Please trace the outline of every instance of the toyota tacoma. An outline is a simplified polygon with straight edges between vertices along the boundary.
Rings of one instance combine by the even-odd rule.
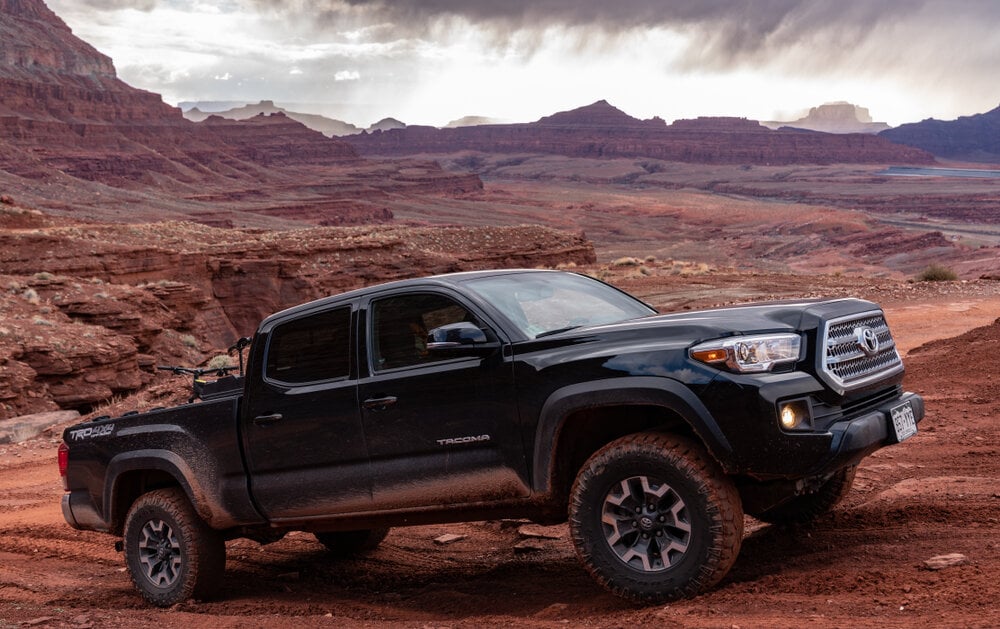
[[[810,521],[832,508],[850,489],[858,462],[876,450],[912,437],[925,412],[922,398],[901,388],[904,368],[882,310],[872,302],[856,299],[788,301],[664,315],[624,292],[584,275],[553,271],[502,270],[459,273],[390,283],[325,298],[274,314],[263,321],[248,344],[245,370],[199,389],[201,399],[173,408],[91,420],[66,429],[59,451],[63,516],[72,527],[115,535],[132,582],[147,601],[160,607],[211,595],[223,579],[226,540],[245,537],[269,543],[290,531],[307,531],[340,556],[373,550],[393,526],[522,517],[543,523],[567,522],[581,564],[609,591],[633,601],[652,603],[695,595],[721,581],[738,557],[745,513],[770,523]]]

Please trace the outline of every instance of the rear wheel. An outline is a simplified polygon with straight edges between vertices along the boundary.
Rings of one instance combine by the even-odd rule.
[[[217,589],[225,568],[225,546],[222,536],[206,524],[196,513],[183,491],[177,487],[153,491],[140,496],[131,507],[126,518],[124,534],[124,549],[126,564],[132,582],[148,602],[161,607],[167,607],[191,598],[206,599]]]
[[[779,524],[806,523],[812,521],[828,512],[846,496],[851,490],[857,467],[853,466],[838,471],[819,488],[816,492],[797,496],[768,509],[750,515],[766,523]]]
[[[387,537],[390,528],[380,528],[351,531],[323,532],[313,533],[317,540],[326,547],[330,553],[340,557],[347,557],[367,552],[375,549]]]
[[[595,453],[582,468],[572,490],[570,504],[570,530],[578,555],[593,577],[612,593],[641,603],[655,603],[694,595],[716,584],[729,571],[739,552],[743,529],[743,514],[739,496],[732,482],[698,444],[677,436],[643,432],[616,440]]]

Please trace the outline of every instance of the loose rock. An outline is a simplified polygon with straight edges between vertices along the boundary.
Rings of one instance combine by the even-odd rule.
[[[968,558],[964,554],[956,553],[952,553],[933,557],[923,562],[925,567],[930,570],[940,570],[944,568],[961,565],[968,563]]]

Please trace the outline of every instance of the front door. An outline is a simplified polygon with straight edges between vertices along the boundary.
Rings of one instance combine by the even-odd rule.
[[[374,508],[383,509],[466,504],[527,496],[529,492],[526,463],[517,418],[511,366],[499,350],[489,357],[443,358],[429,353],[426,348],[427,331],[439,326],[467,320],[487,330],[491,338],[498,338],[479,315],[453,295],[426,291],[372,297],[365,314],[368,346],[358,393],[371,462]]]

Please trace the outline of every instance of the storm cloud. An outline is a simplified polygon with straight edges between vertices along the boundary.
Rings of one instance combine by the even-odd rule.
[[[322,33],[364,32],[369,41],[388,42],[412,38],[437,38],[445,31],[472,27],[483,44],[497,48],[516,46],[527,56],[544,43],[545,31],[552,28],[570,29],[583,47],[605,45],[638,29],[663,28],[688,36],[691,43],[679,63],[686,68],[724,69],[740,65],[776,61],[789,51],[815,53],[799,60],[805,68],[837,63],[876,38],[890,63],[917,46],[932,47],[946,55],[957,55],[959,62],[996,63],[999,46],[995,31],[1000,22],[1000,3],[995,0],[722,0],[224,0],[212,4],[221,12],[262,12],[289,28]],[[107,11],[129,8],[147,11],[157,6],[180,10],[202,4],[196,0],[76,0],[90,8]]]
[[[113,57],[124,78],[176,101],[206,99],[289,99],[352,104],[352,120],[384,115],[441,122],[473,113],[522,121],[605,98],[636,116],[744,115],[761,119],[791,119],[825,101],[846,99],[871,108],[873,115],[894,125],[930,116],[943,118],[991,110],[1000,99],[995,77],[1000,53],[1000,3],[995,0],[538,0],[218,0],[48,0],[56,11]]]
[[[442,21],[459,19],[481,28],[498,42],[517,32],[537,31],[552,27],[580,28],[611,37],[633,29],[661,27],[695,35],[687,62],[723,66],[778,55],[784,50],[812,42],[843,47],[861,44],[875,31],[909,31],[908,25],[927,31],[933,40],[952,41],[959,45],[971,43],[963,17],[984,28],[975,29],[988,36],[1000,21],[1000,2],[989,0],[747,0],[323,0],[317,1],[247,0],[258,6],[291,19],[308,20],[318,28],[338,28],[360,21],[393,25],[385,36],[423,36],[433,32]]]

